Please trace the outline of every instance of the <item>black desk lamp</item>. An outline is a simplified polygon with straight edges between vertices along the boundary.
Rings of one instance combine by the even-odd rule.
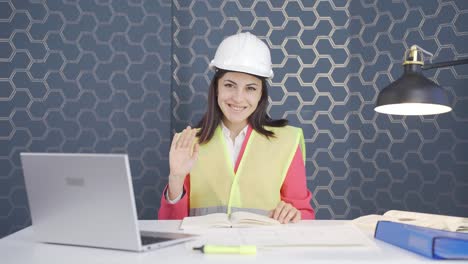
[[[447,95],[443,88],[434,82],[426,78],[420,71],[430,69],[464,64],[468,64],[468,59],[443,62],[424,65],[423,56],[423,52],[432,56],[432,54],[415,45],[413,45],[410,49],[405,52],[404,64],[404,72],[401,77],[386,87],[379,93],[376,106],[374,109],[376,112],[394,115],[431,115],[445,113],[452,110],[449,104]]]

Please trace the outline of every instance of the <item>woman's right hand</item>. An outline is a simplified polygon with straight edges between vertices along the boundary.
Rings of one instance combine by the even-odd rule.
[[[181,194],[183,190],[183,186],[186,175],[189,174],[198,157],[199,144],[195,143],[197,131],[189,126],[179,134],[174,135],[172,142],[170,151],[169,155],[170,171],[168,189],[168,193],[169,199],[173,200]],[[193,145],[193,151],[191,150]]]

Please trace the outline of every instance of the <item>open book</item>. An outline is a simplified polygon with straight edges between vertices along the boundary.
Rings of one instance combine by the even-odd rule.
[[[223,227],[227,228],[234,227],[252,227],[256,226],[277,225],[281,224],[276,220],[262,215],[246,212],[240,212],[234,212],[229,215],[225,213],[217,213],[201,216],[189,217],[185,217],[182,222],[180,228],[184,230],[188,229],[205,228],[210,228]]]
[[[406,211],[395,210],[391,210],[381,215],[370,215],[362,216],[353,220],[352,223],[365,230],[372,232],[374,231],[378,221],[388,221],[414,225],[424,227],[455,232],[468,232],[468,218],[449,216],[444,215],[430,214]]]

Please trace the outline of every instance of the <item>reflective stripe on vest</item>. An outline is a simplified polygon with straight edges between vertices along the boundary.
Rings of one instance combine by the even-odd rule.
[[[203,215],[208,213],[221,212],[230,214],[234,210],[254,211],[264,214],[275,208],[280,201],[280,190],[298,146],[300,146],[305,160],[305,150],[303,134],[300,128],[286,126],[281,128],[266,127],[266,129],[273,131],[276,137],[269,139],[253,130],[248,141],[238,168],[237,173],[235,173],[221,128],[217,128],[212,139],[208,142],[200,146],[198,159],[190,173],[190,215]]]

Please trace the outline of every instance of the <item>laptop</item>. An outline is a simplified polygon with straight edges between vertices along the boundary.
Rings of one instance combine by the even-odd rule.
[[[84,246],[134,251],[146,251],[179,243],[194,239],[197,235],[182,233],[139,231],[128,156],[124,154],[74,154],[52,153],[20,153],[34,232],[38,241],[49,243]]]

